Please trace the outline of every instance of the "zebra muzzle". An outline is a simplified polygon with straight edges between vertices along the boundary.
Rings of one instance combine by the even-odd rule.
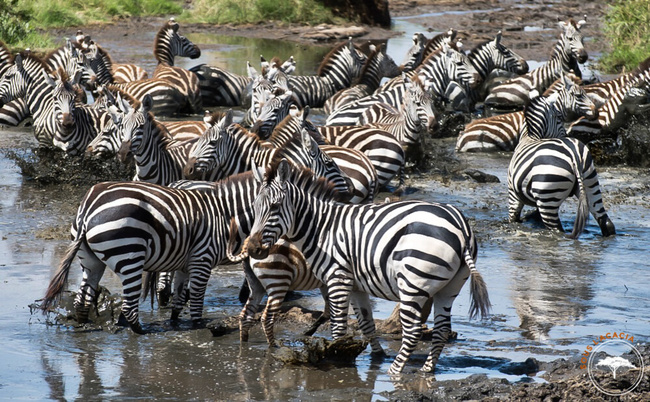
[[[262,259],[266,258],[269,254],[270,246],[263,244],[262,239],[262,234],[263,233],[259,232],[251,235],[248,244],[248,254],[252,257],[256,259]]]
[[[195,165],[196,165],[196,158],[191,157],[193,158],[189,158],[185,165],[183,169],[183,174],[186,179],[192,180],[196,180],[200,174],[200,169],[197,169]]]
[[[126,163],[129,158],[129,156],[131,152],[131,141],[124,141],[120,146],[119,151],[118,149],[117,156],[121,163]]]

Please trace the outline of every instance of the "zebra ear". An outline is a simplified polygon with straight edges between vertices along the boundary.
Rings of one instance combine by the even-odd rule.
[[[119,111],[118,107],[114,105],[110,105],[107,109],[108,112],[111,118],[115,125],[119,125],[121,121],[123,114]]]
[[[75,85],[79,84],[81,80],[82,75],[82,71],[81,70],[77,70],[72,80],[72,84]]]
[[[287,180],[289,177],[289,171],[290,167],[288,162],[287,159],[283,158],[280,162],[277,169],[276,179],[280,184],[284,184]]]
[[[254,80],[259,76],[259,75],[255,69],[255,67],[254,69],[248,60],[247,62],[247,71],[248,77]]]
[[[153,100],[150,94],[146,94],[142,102],[142,109],[145,114],[149,112],[152,109],[153,105]]]
[[[313,139],[307,130],[303,128],[302,130],[301,128],[301,137],[303,145],[311,155],[315,155],[318,150],[318,146],[317,142]]]
[[[56,84],[54,80],[50,74],[46,72],[43,72],[43,75],[47,84],[52,87],[56,87]]]
[[[305,120],[307,119],[310,112],[310,110],[309,106],[305,106],[303,109],[302,119]]]
[[[565,29],[567,25],[567,23],[566,22],[561,20],[559,16],[558,19],[558,25],[563,29]]]
[[[585,23],[586,25],[587,19],[587,15],[585,14],[583,19],[578,21],[576,25],[579,30]]]
[[[555,92],[545,98],[548,104],[552,105],[558,100],[559,96],[559,92]]]
[[[369,47],[370,52],[372,53],[376,51],[377,49],[377,47],[373,44],[372,43]]]
[[[23,69],[23,65],[22,63],[23,59],[21,54],[19,52],[14,58],[14,63],[19,70],[21,70]]]
[[[502,31],[498,31],[498,32],[495,38],[495,43],[497,46],[499,45],[502,38]]]
[[[265,170],[262,168],[257,166],[254,160],[255,159],[251,159],[252,172],[255,180],[260,183],[263,183],[264,181]]]

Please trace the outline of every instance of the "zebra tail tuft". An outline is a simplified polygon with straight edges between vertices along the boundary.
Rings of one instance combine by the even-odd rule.
[[[228,243],[226,249],[226,255],[229,260],[234,263],[238,263],[243,261],[244,259],[248,258],[248,244],[251,236],[246,237],[242,246],[240,254],[236,255],[237,256],[233,255],[233,249],[237,233],[237,225],[234,217],[231,219]]]
[[[83,241],[85,233],[81,233],[81,227],[76,237],[69,246],[64,257],[50,282],[45,296],[40,306],[45,314],[55,303],[64,289],[67,282],[71,265]]]
[[[582,170],[577,166],[575,160],[572,163],[578,184],[578,208],[576,217],[574,223],[574,227],[568,238],[577,239],[584,230],[589,217],[589,208],[587,196],[584,185]]]
[[[470,269],[470,292],[471,300],[469,314],[469,318],[474,320],[479,314],[482,320],[488,316],[491,306],[488,293],[487,286],[479,271],[476,269],[474,261],[468,249],[465,252],[465,260]]]

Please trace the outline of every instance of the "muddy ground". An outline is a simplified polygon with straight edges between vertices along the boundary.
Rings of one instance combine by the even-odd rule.
[[[430,32],[439,32],[451,27],[458,30],[469,50],[474,44],[493,37],[498,30],[503,30],[503,42],[527,59],[544,59],[550,52],[547,38],[557,36],[556,21],[567,17],[582,18],[586,13],[588,22],[583,29],[586,47],[591,54],[599,54],[608,48],[603,36],[601,22],[606,5],[606,1],[534,1],[481,0],[451,1],[439,1],[413,0],[413,1],[389,1],[392,17],[407,17],[416,16],[412,20],[428,28]],[[394,391],[384,396],[392,400],[413,401],[442,400],[482,400],[486,401],[509,400],[605,400],[614,399],[599,392],[592,384],[585,370],[579,368],[579,355],[570,360],[561,359],[550,362],[527,361],[520,369],[521,373],[546,373],[540,376],[548,383],[510,383],[506,380],[477,375],[460,380],[436,382],[432,377],[422,377],[422,381],[430,381],[429,392],[423,392],[406,389]],[[396,36],[395,32],[381,28],[364,26],[338,27],[327,26],[309,27],[294,25],[279,25],[273,22],[253,25],[237,26],[213,26],[184,24],[184,29],[194,32],[202,31],[240,36],[283,39],[305,43],[330,45],[332,40],[339,40],[351,35],[360,39],[381,40]],[[136,35],[144,29],[157,29],[163,19],[147,19],[135,18],[101,26],[85,27],[97,37]],[[462,174],[464,169],[453,156],[441,151],[436,156],[437,164],[429,166],[429,173],[448,177]],[[647,372],[635,392],[620,399],[631,401],[650,401],[650,383]],[[285,325],[301,326],[312,317],[302,317],[293,310],[280,321]],[[439,11],[464,9],[473,10],[473,13],[434,15]],[[650,348],[642,347],[641,352],[646,362],[650,362]],[[54,35],[63,35],[65,30],[53,30]],[[625,380],[621,379],[620,388],[626,388]]]

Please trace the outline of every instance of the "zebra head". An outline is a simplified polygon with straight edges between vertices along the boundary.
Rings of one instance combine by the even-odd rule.
[[[153,117],[149,112],[153,106],[153,101],[150,95],[146,94],[139,106],[133,107],[123,100],[121,107],[123,112],[121,116],[111,113],[113,120],[117,127],[120,145],[117,154],[120,161],[125,162],[131,154],[137,155],[141,153],[141,148],[145,141],[145,135],[149,134],[151,130],[153,122]]]
[[[422,128],[421,133],[432,132],[437,128],[438,124],[435,114],[433,99],[422,77],[416,75],[411,79],[405,76],[403,77],[406,89],[403,103],[404,105],[407,117],[413,121],[418,123]]]
[[[567,74],[562,74],[560,79],[563,84],[563,89],[556,93],[558,97],[558,102],[556,102],[556,108],[565,121],[569,119],[574,119],[578,117],[583,116],[590,120],[596,119],[598,115],[596,107],[594,103],[581,86],[577,83]]]
[[[630,85],[628,90],[625,93],[622,101],[622,105],[630,114],[635,114],[647,112],[650,107],[650,88],[644,80],[639,79]]]
[[[368,68],[375,68],[377,72],[377,77],[385,77],[392,78],[397,76],[401,73],[401,69],[395,62],[391,56],[386,53],[386,48],[384,44],[377,45],[379,46],[370,45],[370,51],[371,51],[360,75],[363,76]]]
[[[582,64],[586,62],[588,58],[588,54],[584,47],[583,36],[579,29],[586,23],[586,16],[581,20],[576,22],[576,21],[570,18],[568,22],[562,21],[557,22],[563,31],[560,40],[559,44],[564,52],[564,54],[570,54],[578,63]]]
[[[253,205],[255,218],[252,226],[248,249],[249,255],[257,259],[263,259],[267,257],[271,246],[275,244],[280,238],[287,233],[292,225],[294,216],[292,212],[291,197],[288,190],[288,180],[291,168],[286,159],[282,159],[276,169],[269,168],[266,172],[254,165],[252,170],[255,179],[261,186]],[[271,176],[272,171],[276,174]]]
[[[523,74],[527,73],[529,68],[526,60],[501,43],[502,34],[499,30],[494,40],[486,42],[483,46],[480,45],[471,52],[470,57],[477,71],[485,78],[490,71],[497,69],[513,72],[517,74]]]
[[[427,42],[427,38],[421,32],[417,32],[412,36],[413,44],[411,48],[410,47],[406,54],[405,61],[398,68],[403,72],[408,72],[412,70],[420,64],[423,58],[424,53],[423,53]]]
[[[349,86],[353,80],[359,77],[362,69],[367,60],[367,56],[356,46],[352,43],[352,38],[349,38],[347,43],[342,44],[333,49],[324,59],[318,68],[317,75],[322,77],[327,76],[335,77],[338,85]]]
[[[227,153],[219,148],[223,146],[224,140],[224,136],[228,135],[227,131],[233,122],[233,112],[230,108],[216,124],[211,124],[209,128],[203,133],[195,143],[189,153],[187,162],[183,169],[183,173],[186,178],[193,180],[201,178],[208,172],[225,163],[219,159],[227,157]]]
[[[81,53],[83,53],[84,60],[82,61],[85,65],[86,61],[96,78],[96,82],[102,85],[113,84],[112,63],[108,54],[98,45],[94,41],[90,41],[87,46]]]
[[[154,55],[159,62],[170,66],[174,66],[174,60],[175,56],[186,57],[193,59],[200,57],[201,53],[200,48],[187,38],[179,34],[179,25],[173,17],[160,29],[154,41]]]
[[[270,94],[269,98],[266,101],[259,104],[259,112],[250,131],[256,133],[260,138],[265,139],[269,137],[274,129],[280,121],[282,121],[289,113],[291,106],[297,104],[292,91],[287,91],[278,95]]]
[[[123,94],[119,90],[115,96],[110,89],[102,86],[97,87],[98,96],[95,100],[95,105],[107,111],[111,117],[111,120],[103,129],[88,145],[85,152],[86,157],[101,157],[116,154],[121,144],[121,140],[117,122],[121,122],[124,112],[127,108],[123,103]],[[133,103],[137,102],[131,96],[124,95],[128,97],[124,102],[129,101]]]
[[[46,76],[46,81],[52,88],[53,109],[55,121],[58,129],[54,136],[54,145],[65,150],[65,144],[61,142],[62,138],[57,134],[68,134],[74,130],[75,126],[75,106],[76,92],[73,86],[77,84],[81,76],[81,71],[78,71],[71,82],[66,72],[60,68],[56,73],[56,79],[52,79],[48,73]]]

